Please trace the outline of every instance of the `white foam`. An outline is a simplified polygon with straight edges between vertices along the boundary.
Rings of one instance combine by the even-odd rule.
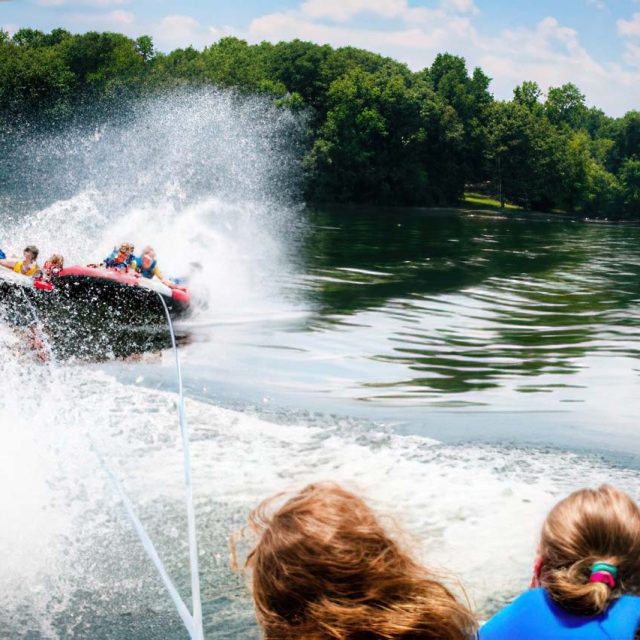
[[[260,500],[279,491],[296,489],[318,479],[338,481],[363,493],[381,513],[391,514],[411,535],[417,551],[428,564],[448,570],[460,578],[477,606],[486,609],[494,601],[526,588],[539,526],[549,506],[572,489],[608,481],[640,496],[640,480],[631,472],[609,468],[604,462],[561,452],[477,446],[447,446],[419,436],[402,436],[347,420],[302,416],[283,423],[189,399],[186,409],[192,435],[193,475],[203,554],[227,554],[221,544]],[[0,566],[0,582],[12,587],[2,591],[2,608],[8,612],[26,600],[45,617],[52,598],[63,603],[79,588],[108,589],[112,567],[86,566],[85,549],[109,536],[112,560],[127,564],[136,543],[113,530],[112,519],[125,522],[86,441],[89,432],[147,520],[162,504],[172,508],[158,521],[151,519],[152,535],[166,537],[166,530],[184,530],[182,468],[174,394],[120,383],[102,371],[66,365],[57,367],[52,377],[34,369],[27,357],[2,358],[6,392],[0,401],[0,421],[4,426],[0,502],[11,523],[0,530],[0,548],[9,561]],[[160,545],[163,557],[173,568],[187,565],[181,533]],[[203,575],[205,590],[222,593],[227,587],[223,577]],[[232,520],[214,515],[221,503],[236,514]],[[34,599],[33,584],[47,584],[47,591]],[[5,347],[16,350],[16,343],[5,336]],[[132,582],[133,594],[142,598]],[[111,578],[124,580],[117,572]]]

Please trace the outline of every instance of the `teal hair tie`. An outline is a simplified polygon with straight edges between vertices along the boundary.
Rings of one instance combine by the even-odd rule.
[[[603,571],[607,572],[615,579],[617,579],[618,573],[618,569],[614,565],[604,562],[597,562],[592,565],[591,569],[591,573],[593,574],[599,571]]]

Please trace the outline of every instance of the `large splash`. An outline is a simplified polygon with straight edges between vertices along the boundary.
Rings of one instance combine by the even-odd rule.
[[[26,244],[38,244],[43,257],[54,252],[64,254],[67,265],[99,262],[119,241],[130,240],[138,247],[153,244],[165,275],[189,277],[191,291],[201,304],[191,320],[204,326],[218,318],[281,313],[285,308],[280,286],[289,270],[298,222],[300,118],[262,98],[204,89],[178,91],[141,101],[132,110],[96,125],[76,125],[54,133],[22,133],[0,163],[11,179],[0,197],[0,247],[18,256]],[[112,586],[124,594],[136,591],[132,609],[151,607],[157,602],[175,626],[170,605],[120,513],[92,447],[97,446],[110,462],[121,452],[122,464],[115,472],[143,483],[135,497],[137,506],[152,503],[161,495],[171,524],[154,532],[161,539],[168,536],[163,555],[188,597],[188,583],[182,584],[184,534],[180,466],[163,474],[159,494],[144,483],[143,459],[165,449],[177,466],[180,460],[173,394],[153,396],[143,389],[123,386],[84,367],[52,361],[43,366],[28,349],[26,332],[0,325],[0,376],[4,380],[0,401],[0,509],[4,515],[0,535],[0,609],[0,632],[37,637],[90,637],[95,616],[130,615],[130,597],[111,593]],[[169,429],[158,432],[158,413]],[[121,550],[110,555],[110,544]]]
[[[303,119],[264,98],[206,89],[177,91],[138,102],[134,109],[92,126],[78,124],[56,133],[21,134],[2,163],[11,177],[11,188],[2,200],[4,221],[0,246],[18,255],[26,244],[37,244],[44,254],[63,253],[67,264],[98,262],[116,245],[127,239],[139,249],[148,244],[155,246],[162,271],[169,276],[190,276],[194,293],[220,313],[240,306],[248,312],[271,312],[290,257],[291,240],[297,233],[300,146]]]
[[[184,638],[174,610],[108,487],[92,448],[98,448],[125,486],[182,594],[188,598],[186,531],[182,497],[182,472],[173,393],[119,383],[105,372],[66,365],[30,372],[28,355],[16,353],[8,388],[15,399],[3,402],[3,415],[12,417],[3,437],[0,503],[10,522],[0,530],[0,551],[9,561],[0,566],[0,620],[19,638],[29,630],[38,638]],[[412,537],[406,540],[428,564],[460,579],[480,612],[491,611],[527,586],[538,530],[547,509],[570,490],[609,481],[638,496],[640,482],[634,472],[612,468],[599,458],[551,450],[536,451],[507,447],[441,444],[427,438],[399,436],[381,427],[351,420],[302,414],[265,418],[192,400],[186,404],[191,431],[207,637],[258,638],[250,623],[252,607],[242,579],[228,570],[227,540],[243,524],[250,509],[266,496],[319,480],[335,480],[363,493],[379,511],[391,515]]]

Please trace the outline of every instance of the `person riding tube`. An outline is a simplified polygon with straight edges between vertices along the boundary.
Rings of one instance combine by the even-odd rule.
[[[133,255],[134,245],[130,243],[124,242],[118,248],[114,248],[111,254],[103,261],[104,267],[127,270],[129,268],[134,268],[135,255]]]
[[[184,287],[181,286],[164,277],[157,266],[156,254],[154,249],[150,246],[146,246],[139,257],[135,258],[133,263],[133,267],[139,275],[150,280],[155,276],[166,286],[172,289],[177,289],[184,290]]]
[[[28,276],[35,276],[40,269],[36,262],[39,252],[38,248],[33,245],[28,245],[24,250],[23,255],[23,259],[0,259],[0,265],[12,270],[17,273]]]
[[[49,281],[53,277],[57,277],[62,269],[64,268],[64,259],[62,255],[58,254],[53,254],[44,264],[40,273],[40,278],[45,281]]]

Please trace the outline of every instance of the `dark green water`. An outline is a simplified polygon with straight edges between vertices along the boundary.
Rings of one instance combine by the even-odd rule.
[[[326,209],[309,212],[309,230],[299,256],[298,273],[284,283],[293,300],[304,300],[305,316],[293,321],[258,322],[250,336],[221,326],[215,330],[233,354],[212,368],[210,358],[198,373],[199,380],[213,377],[243,397],[262,398],[303,407],[384,419],[404,429],[444,438],[531,441],[553,444],[640,451],[634,442],[640,382],[640,226],[591,223],[554,216],[423,210]]]

